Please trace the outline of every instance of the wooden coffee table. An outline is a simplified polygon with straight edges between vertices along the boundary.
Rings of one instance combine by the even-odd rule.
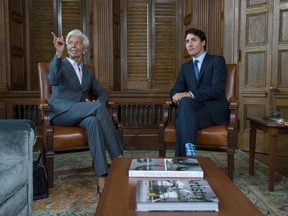
[[[136,212],[135,210],[136,202],[135,204],[136,194],[136,185],[138,178],[128,178],[128,171],[132,158],[118,158],[113,160],[110,172],[107,179],[103,192],[103,195],[100,200],[96,209],[95,216],[156,216],[199,216],[217,215],[222,216],[236,216],[251,215],[255,216],[258,215],[263,215],[254,205],[214,163],[208,158],[203,158],[199,157],[198,159],[204,171],[204,177],[209,183],[220,200],[219,205],[219,212]]]

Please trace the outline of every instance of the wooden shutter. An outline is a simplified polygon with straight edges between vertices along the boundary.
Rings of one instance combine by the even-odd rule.
[[[138,89],[147,88],[149,83],[149,76],[148,45],[149,34],[148,30],[148,24],[149,20],[148,13],[148,0],[128,0],[127,3],[127,47],[127,74],[126,81],[128,89]]]
[[[82,21],[82,17],[81,0],[72,0],[74,1],[68,0],[62,0],[61,2],[62,22],[62,32],[63,36],[66,36],[70,31],[74,29],[78,29],[82,31],[83,27],[82,29],[83,24]]]
[[[51,31],[54,31],[54,23],[53,0],[33,0],[32,3],[31,8],[33,12],[31,15],[32,20],[31,37],[30,44],[31,42],[32,70],[33,70],[32,75],[32,90],[39,90],[38,81],[38,77],[37,62],[50,62],[55,52],[55,50],[53,46],[52,39]]]
[[[31,36],[32,65],[33,72],[32,73],[32,89],[37,91],[38,87],[38,81],[37,62],[50,62],[55,52],[55,50],[53,46],[51,33],[52,31],[56,34],[62,35],[66,38],[67,33],[73,29],[78,29],[83,30],[82,6],[86,4],[84,0],[58,0],[56,5],[60,5],[60,10],[58,14],[56,13],[59,11],[53,11],[53,0],[33,0],[31,5],[31,9],[33,12],[31,16],[32,21]],[[55,16],[59,18],[60,14],[61,19],[55,22]],[[55,29],[60,29],[60,33],[56,32]],[[64,57],[67,53],[65,50]]]
[[[126,19],[127,29],[124,35],[125,40],[123,48],[127,50],[124,53],[126,60],[124,68],[124,89],[138,89],[142,90],[153,89],[170,89],[175,80],[176,63],[177,59],[176,57],[177,51],[176,52],[177,28],[176,24],[177,16],[177,9],[176,0],[158,0],[154,1],[148,0],[126,0],[125,10],[127,11],[127,15]]]
[[[155,29],[154,44],[154,50],[155,55],[153,65],[154,65],[153,72],[153,88],[160,89],[170,88],[175,81],[176,61],[176,28],[176,0],[165,1],[157,0],[155,3]]]

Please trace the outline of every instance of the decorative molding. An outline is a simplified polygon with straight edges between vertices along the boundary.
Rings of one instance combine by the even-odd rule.
[[[245,92],[246,91],[242,92],[241,97],[246,98],[266,98],[268,94],[266,91],[261,91],[257,92],[253,91],[247,92],[249,91]]]

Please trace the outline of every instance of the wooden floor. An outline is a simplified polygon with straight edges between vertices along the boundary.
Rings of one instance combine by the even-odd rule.
[[[277,169],[276,167],[277,172],[288,178],[288,157],[282,156],[278,156],[277,159]],[[255,158],[262,163],[268,166],[268,156],[267,154],[259,153],[255,153]],[[249,154],[249,152],[245,152],[248,154]]]

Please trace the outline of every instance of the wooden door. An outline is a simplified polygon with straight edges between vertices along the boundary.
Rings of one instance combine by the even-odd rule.
[[[247,150],[249,145],[249,122],[245,119],[249,116],[257,116],[270,115],[272,110],[277,110],[281,112],[281,117],[288,119],[288,77],[287,73],[288,49],[288,12],[287,8],[288,2],[283,0],[241,0],[240,5],[241,5],[239,37],[240,38],[239,45],[239,100],[240,104],[239,113],[239,135],[238,148]],[[262,152],[268,152],[267,136],[258,131],[257,142],[257,151]],[[288,137],[282,136],[279,139],[279,154],[288,155],[288,148],[284,141]]]

